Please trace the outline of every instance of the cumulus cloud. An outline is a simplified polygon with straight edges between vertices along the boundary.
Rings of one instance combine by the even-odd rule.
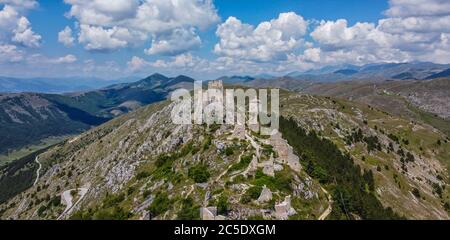
[[[318,27],[311,33],[312,38],[315,40],[323,51],[322,55],[329,59],[336,57],[342,57],[342,60],[349,60],[354,63],[363,63],[381,61],[395,61],[400,62],[413,60],[430,61],[442,63],[447,63],[450,55],[450,51],[447,39],[450,29],[450,17],[449,2],[440,0],[391,0],[389,9],[385,12],[388,17],[379,20],[377,24],[373,23],[357,23],[350,27],[345,19],[340,19],[336,21],[322,21]]]
[[[63,30],[58,33],[58,41],[64,45],[64,46],[69,47],[73,46],[74,44],[75,39],[72,34],[72,30],[70,27],[66,26]]]
[[[23,45],[27,47],[38,47],[40,46],[41,36],[37,34],[35,34],[31,28],[30,23],[27,18],[23,17],[22,17],[18,20],[16,29],[13,30],[14,35],[12,39],[13,42],[16,42]]]
[[[8,0],[6,1],[2,0],[0,2],[5,4],[0,12],[0,41],[5,42],[11,44],[18,44],[27,47],[39,47],[41,42],[41,36],[35,33],[32,29],[31,24],[27,18],[23,14],[22,10],[34,7],[38,4],[34,1],[30,1]]]
[[[265,71],[288,71],[318,67],[325,65],[346,63],[363,64],[374,62],[403,62],[415,60],[442,63],[449,63],[450,55],[450,24],[450,9],[448,0],[390,0],[388,9],[384,12],[386,16],[377,22],[360,22],[350,25],[346,19],[340,19],[331,21],[323,20],[319,21],[313,20],[306,21],[295,13],[282,13],[278,18],[263,22],[255,26],[243,23],[235,17],[230,17],[218,27],[216,34],[219,38],[219,42],[215,45],[214,52],[221,57],[225,68],[237,70],[228,63],[244,65],[249,71],[259,71],[257,64],[264,66]],[[308,33],[308,25],[314,27]],[[310,36],[310,42],[306,33]]]
[[[128,42],[127,41],[130,37],[129,29],[115,27],[108,29],[102,27],[98,27],[87,25],[80,25],[80,32],[78,40],[80,43],[85,44],[85,48],[88,50],[104,51],[111,50],[127,46]]]
[[[406,17],[429,16],[444,16],[450,14],[450,2],[447,0],[389,0],[390,8],[385,12],[387,16],[392,17]]]
[[[201,42],[195,30],[203,30],[219,20],[216,10],[211,0],[118,0],[114,1],[104,0],[64,0],[67,4],[71,5],[71,10],[65,15],[76,19],[81,25],[78,41],[84,45],[87,50],[113,50],[140,44],[144,41],[151,39],[152,44],[146,53],[152,54],[174,55],[191,50],[193,48],[198,46]],[[179,43],[178,37],[188,41],[184,43]],[[96,40],[98,36],[102,40]]]
[[[155,36],[152,41],[151,48],[145,50],[145,53],[149,55],[159,54],[160,55],[169,55],[173,56],[184,52],[187,50],[191,50],[197,48],[201,45],[201,40],[199,36],[195,32],[194,28],[189,29],[185,29],[181,28],[182,29],[176,29],[169,33]]]
[[[216,34],[220,39],[219,43],[215,45],[214,52],[219,55],[236,58],[259,61],[269,61],[273,60],[286,59],[287,55],[299,47],[305,42],[303,38],[306,32],[308,24],[302,17],[292,12],[281,13],[278,18],[270,21],[260,23],[256,28],[251,25],[243,23],[238,19],[234,17],[230,17],[218,27]]]

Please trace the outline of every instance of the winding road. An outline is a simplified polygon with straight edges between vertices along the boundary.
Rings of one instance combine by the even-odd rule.
[[[332,207],[333,201],[331,196],[328,192],[327,190],[326,190],[322,187],[321,186],[322,191],[327,195],[328,201],[328,208],[320,215],[322,216],[319,216],[318,220],[325,220],[329,215],[332,211]]]
[[[34,183],[33,184],[34,187],[37,183],[40,177],[40,171],[42,167],[42,165],[39,161],[39,159],[38,161],[39,156],[36,156],[35,161],[39,166],[36,172],[36,178]]]
[[[58,220],[65,218],[67,215],[71,215],[70,214],[73,210],[82,200],[88,191],[88,188],[80,188],[76,189],[71,189],[63,192],[61,196],[62,200],[65,203],[66,207],[62,214],[58,217]],[[74,205],[72,202],[73,198],[71,192],[75,190],[80,196],[80,197],[75,203]]]

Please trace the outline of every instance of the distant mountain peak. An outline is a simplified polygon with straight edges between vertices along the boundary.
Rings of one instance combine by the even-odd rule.
[[[338,70],[333,73],[337,74],[350,75],[352,75],[358,73],[358,71],[357,70],[349,69],[340,69],[342,70]]]
[[[167,79],[169,78],[164,75],[159,73],[155,73],[151,75],[146,78],[146,79],[151,78],[156,79],[154,78],[161,79]]]

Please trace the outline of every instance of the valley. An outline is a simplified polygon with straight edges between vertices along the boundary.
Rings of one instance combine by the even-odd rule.
[[[340,98],[321,97],[282,90],[280,100],[282,117],[280,135],[268,138],[250,130],[244,130],[228,125],[175,125],[169,120],[173,103],[165,101],[137,109],[90,130],[71,140],[59,144],[39,154],[39,160],[42,165],[42,175],[37,184],[18,194],[1,205],[2,219],[58,219],[65,211],[67,202],[75,202],[69,214],[62,215],[64,219],[399,219],[448,219],[449,202],[448,173],[450,145],[446,135],[432,126],[389,113],[377,107]],[[84,189],[81,195],[75,192],[75,200],[68,201],[63,193],[73,189]],[[353,173],[350,183],[342,177]],[[292,127],[297,128],[298,134],[292,135]]]
[[[102,89],[84,92],[61,94],[22,93],[0,94],[0,124],[2,131],[0,131],[0,152],[2,161],[11,161],[21,157],[30,152],[28,149],[38,149],[55,143],[65,138],[64,136],[78,134],[113,118],[148,104],[163,100],[167,97],[170,92],[187,84],[192,84],[193,79],[183,76],[169,78],[159,74],[155,74],[140,81],[114,85]]]

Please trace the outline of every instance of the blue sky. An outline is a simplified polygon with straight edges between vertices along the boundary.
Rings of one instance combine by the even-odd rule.
[[[185,74],[200,78],[213,78],[223,75],[268,73],[277,75],[292,71],[300,71],[324,66],[348,63],[359,64],[378,62],[431,61],[441,63],[450,63],[450,27],[445,22],[450,19],[450,7],[447,0],[412,0],[407,2],[399,0],[372,0],[368,1],[348,0],[249,0],[241,1],[219,0],[185,0],[181,1],[155,0],[0,0],[0,75],[25,77],[46,76],[95,76],[105,78],[123,77],[133,75],[143,76],[156,71],[170,75]]]

